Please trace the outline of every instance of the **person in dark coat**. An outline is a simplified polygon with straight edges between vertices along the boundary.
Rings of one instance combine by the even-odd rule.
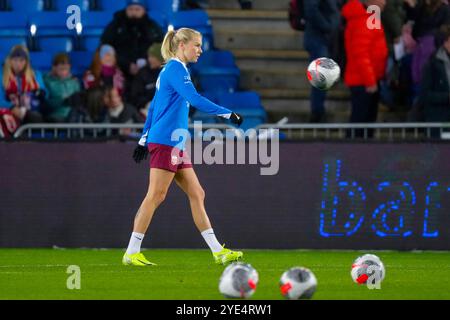
[[[321,57],[329,57],[334,33],[338,31],[340,19],[339,9],[335,0],[304,0],[304,9],[306,21],[304,36],[304,48],[310,54],[310,62]],[[310,122],[321,122],[324,120],[325,112],[324,104],[326,96],[326,92],[312,87],[310,96],[311,108],[311,115]]]
[[[158,24],[153,20],[149,18],[147,14],[146,3],[144,0],[128,0],[128,4],[125,9],[115,13],[113,20],[105,29],[101,39],[101,43],[111,45],[116,49],[119,66],[127,78],[135,76],[141,67],[146,64],[147,50],[153,43],[162,42],[163,38],[163,32]]]
[[[164,61],[161,52],[161,43],[154,43],[148,50],[148,62],[146,66],[140,69],[134,80],[133,85],[131,89],[130,102],[138,109],[140,113],[146,116],[148,112],[149,103],[152,101],[156,90],[156,83]]]
[[[430,58],[423,69],[423,77],[421,83],[422,88],[420,98],[421,105],[423,106],[424,116],[426,122],[450,122],[450,25],[442,26],[442,38],[444,42]],[[433,136],[438,134],[437,129]]]
[[[381,18],[384,29],[389,53],[386,72],[386,79],[380,82],[380,100],[392,111],[395,107],[395,93],[400,90],[392,90],[393,86],[398,86],[398,78],[399,62],[396,58],[395,53],[394,46],[401,44],[401,39],[403,27],[406,22],[406,14],[403,8],[404,4],[404,0],[391,0],[386,1],[386,5],[382,13]]]

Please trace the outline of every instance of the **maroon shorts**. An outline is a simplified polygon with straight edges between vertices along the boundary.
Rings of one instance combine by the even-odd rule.
[[[161,144],[149,143],[148,147],[150,155],[150,168],[155,168],[167,170],[175,173],[179,170],[193,167],[188,153],[177,148],[166,145]]]

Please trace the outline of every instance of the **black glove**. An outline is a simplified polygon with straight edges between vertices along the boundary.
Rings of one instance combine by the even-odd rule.
[[[136,163],[140,163],[142,160],[147,159],[148,153],[148,148],[145,146],[138,145],[135,149],[133,154],[133,158]]]
[[[234,112],[232,112],[230,117],[230,121],[234,124],[237,124],[235,125],[239,126],[241,125],[243,121],[243,117],[241,115]]]

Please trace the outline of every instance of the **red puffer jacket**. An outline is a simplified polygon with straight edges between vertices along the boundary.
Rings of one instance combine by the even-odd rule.
[[[388,54],[388,50],[386,42],[384,30],[380,22],[381,29],[369,29],[367,24],[372,14],[367,13],[366,7],[358,0],[349,0],[342,9],[342,16],[346,19],[345,36],[345,41],[346,57],[347,63],[344,76],[344,80],[347,86],[374,86],[379,80],[384,78]]]

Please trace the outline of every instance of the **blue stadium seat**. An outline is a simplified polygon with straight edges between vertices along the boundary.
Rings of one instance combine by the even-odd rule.
[[[70,52],[74,50],[74,46],[73,39],[70,37],[60,36],[62,37],[56,36],[46,36],[42,37],[38,37],[38,44],[40,51],[44,51],[52,53],[65,52]]]
[[[27,27],[28,23],[28,18],[24,15],[20,15],[14,12],[0,12],[0,36],[9,36],[7,37],[15,36],[19,36],[24,37],[28,35],[29,31]]]
[[[222,106],[226,107],[233,111],[240,113],[244,117],[244,121],[241,127],[245,130],[255,127],[266,122],[267,118],[267,114],[263,107],[261,103],[260,96],[255,92],[249,91],[245,91],[247,92],[223,93],[218,95],[218,104]]]
[[[101,11],[110,12],[114,12],[125,9],[125,8],[127,4],[127,0],[112,0],[114,1],[108,0],[97,0],[98,9]],[[162,0],[157,0],[154,2],[158,2]]]
[[[9,53],[13,46],[18,45],[27,45],[27,38],[25,37],[2,37],[4,36],[0,37],[0,52],[2,52],[6,53],[6,56]]]
[[[18,12],[29,14],[44,11],[45,9],[45,0],[9,0],[9,1],[8,5],[11,10],[17,13]]]
[[[65,12],[40,12],[30,16],[29,21],[30,25],[36,25],[37,29],[37,36],[76,36],[76,29],[69,29],[66,24],[68,16]]]
[[[83,28],[82,35],[97,36],[101,36],[106,26],[112,21],[113,17],[110,12],[84,12],[81,17],[81,21]]]
[[[52,9],[59,11],[66,12],[68,7],[72,5],[77,5],[81,10],[82,11],[89,11],[90,9],[90,0],[53,0],[53,7]]]
[[[239,82],[240,72],[235,63],[234,57],[230,51],[208,51],[203,53],[198,62],[192,66],[192,73],[196,78],[198,80],[202,90],[210,92],[233,92],[237,90]]]
[[[213,49],[214,44],[213,39],[213,31],[209,17],[205,10],[198,9],[194,10],[191,10],[175,12],[172,16],[169,17],[169,22],[176,30],[183,27],[192,28],[200,32],[203,36],[203,43],[202,50],[207,51]]]
[[[70,56],[72,67],[72,74],[76,76],[82,77],[84,73],[90,66],[94,57],[94,52],[84,51],[74,51],[69,54]]]
[[[157,11],[162,12],[170,16],[173,12],[175,12],[179,11],[180,5],[180,0],[147,0],[147,7],[150,12],[153,11]]]
[[[83,50],[89,51],[93,52],[97,50],[101,43],[100,38],[99,36],[83,36],[82,39],[82,46]]]
[[[42,72],[47,72],[51,70],[52,64],[52,56],[50,53],[46,52],[30,52],[30,58],[33,69],[38,70]]]
[[[148,14],[150,18],[156,22],[160,26],[163,31],[166,31],[168,26],[167,17],[166,19],[166,14],[163,13],[159,11],[149,11]]]

